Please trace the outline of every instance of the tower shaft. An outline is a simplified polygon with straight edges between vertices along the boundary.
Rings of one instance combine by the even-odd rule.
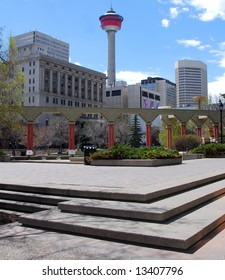
[[[116,71],[115,54],[115,36],[116,32],[114,31],[107,31],[108,35],[108,69],[107,73],[108,77],[108,86],[115,86],[116,80]]]

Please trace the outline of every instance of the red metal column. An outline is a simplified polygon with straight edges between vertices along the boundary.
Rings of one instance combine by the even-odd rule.
[[[69,150],[74,150],[75,148],[75,124],[73,123],[69,123],[69,148],[68,146]]]
[[[198,137],[202,137],[202,127],[197,127],[197,135]]]
[[[214,124],[213,128],[214,132],[215,141],[218,142],[219,138],[219,125],[218,124]]]
[[[114,146],[114,123],[109,123],[108,126],[108,148],[112,148],[110,147]]]
[[[214,130],[211,128],[208,129],[209,136],[214,138]]]
[[[172,147],[172,126],[167,126],[167,146],[170,150]]]
[[[152,133],[151,124],[146,123],[146,147],[151,147],[152,146],[151,131]]]
[[[34,144],[34,127],[33,123],[28,123],[27,126],[27,150],[33,150]]]
[[[186,124],[181,124],[181,135],[184,136],[186,135]]]

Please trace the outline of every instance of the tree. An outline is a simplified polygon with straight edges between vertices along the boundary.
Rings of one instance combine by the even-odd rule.
[[[195,101],[198,103],[198,109],[202,109],[203,105],[206,105],[207,101],[207,98],[204,96],[194,96],[193,99]]]
[[[1,118],[0,127],[0,143],[10,144],[8,143],[14,141],[18,138],[18,134],[22,129],[21,121],[22,107],[22,87],[25,81],[24,75],[19,70],[18,65],[17,54],[17,50],[14,39],[10,37],[9,41],[9,45],[4,51],[2,46],[0,52],[0,120]]]
[[[87,143],[88,141],[90,142],[85,144],[92,144],[98,147],[102,147],[106,146],[107,142],[107,135],[106,128],[106,124],[98,121],[96,120],[88,120],[90,121],[86,121],[81,131],[81,136],[80,141],[81,139],[84,145],[85,140]]]
[[[115,125],[115,142],[117,143],[124,144],[128,144],[130,139],[131,123],[130,117],[125,115],[116,120]]]
[[[61,152],[63,147],[66,147],[64,146],[68,145],[68,122],[64,117],[60,116],[55,116],[50,122],[49,126],[50,134],[52,138],[52,145],[57,147],[59,148],[59,152]]]
[[[132,122],[131,131],[130,141],[130,145],[134,147],[140,147],[142,140],[142,132],[140,123],[138,119],[138,117],[136,114],[133,118]]]

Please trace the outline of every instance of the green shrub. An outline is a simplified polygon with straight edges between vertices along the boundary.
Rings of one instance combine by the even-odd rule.
[[[168,149],[160,147],[154,147],[156,148],[150,147],[151,148],[144,147],[140,148],[136,148],[124,145],[116,145],[112,147],[112,148],[99,151],[96,152],[90,155],[90,160],[93,159],[157,159],[170,158],[174,158],[181,157],[181,156],[178,152],[178,151]]]
[[[0,156],[5,156],[6,154],[4,151],[0,150]]]
[[[225,144],[213,143],[210,144],[202,145],[192,150],[194,151],[191,152],[196,153],[200,153],[204,155],[206,157],[215,157],[225,155]]]
[[[191,135],[191,134],[189,135],[181,136],[176,139],[174,143],[175,149],[179,151],[184,151],[191,150],[197,147],[201,144],[201,138],[195,135]]]

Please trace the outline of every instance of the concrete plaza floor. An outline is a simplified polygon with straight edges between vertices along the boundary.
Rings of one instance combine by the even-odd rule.
[[[142,167],[101,167],[85,166],[82,164],[71,164],[68,162],[62,162],[69,164],[40,163],[31,162],[27,163],[19,163],[15,162],[5,163],[0,163],[0,183],[46,187],[70,188],[75,190],[100,191],[142,194],[148,193],[150,191],[166,188],[220,174],[225,174],[225,159],[202,159],[184,161],[182,165],[146,168]],[[146,247],[85,237],[52,232],[29,228],[21,227],[19,223],[11,223],[13,224],[0,225],[0,259],[16,260],[31,259],[63,259],[67,260],[72,259],[90,259],[94,260],[101,259],[122,259],[126,260],[130,259],[141,260],[145,259],[166,260],[191,259],[214,260],[225,260],[225,224],[221,225],[219,229],[210,234],[207,239],[202,244],[198,244],[186,252],[177,252],[169,250]]]

